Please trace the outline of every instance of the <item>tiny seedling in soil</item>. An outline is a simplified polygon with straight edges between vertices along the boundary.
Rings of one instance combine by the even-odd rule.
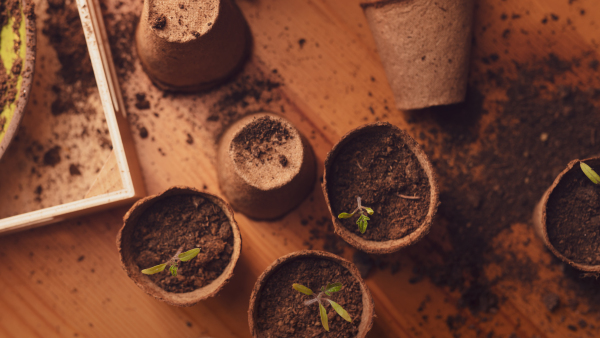
[[[164,263],[141,271],[144,274],[150,275],[158,273],[164,271],[167,265],[169,265],[169,270],[173,276],[177,276],[178,265],[179,261],[184,262],[188,261],[192,259],[197,256],[201,249],[197,248],[181,253],[183,246],[178,249],[176,254],[168,261]]]
[[[600,175],[599,175],[588,165],[583,162],[580,162],[580,166],[583,172],[593,183],[597,185],[600,184]]]
[[[351,213],[342,212],[338,216],[339,219],[344,219],[351,218],[355,213],[360,212],[360,215],[356,223],[358,226],[361,233],[364,234],[367,228],[368,222],[371,219],[367,216],[374,213],[373,209],[361,205],[361,199],[360,195],[357,199],[357,203],[358,205],[356,209]]]
[[[324,304],[329,303],[338,314],[344,319],[349,322],[353,321],[345,309],[335,302],[324,296],[331,296],[331,294],[340,291],[344,285],[340,283],[327,284],[327,286],[321,287],[321,292],[315,295],[315,293],[310,289],[300,284],[294,283],[292,288],[308,296],[313,296],[315,297],[304,302],[304,306],[308,306],[318,302],[319,306],[319,310],[321,322],[325,330],[329,331],[327,311],[325,308]]]

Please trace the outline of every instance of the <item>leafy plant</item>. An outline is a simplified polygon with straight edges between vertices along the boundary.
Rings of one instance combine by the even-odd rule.
[[[169,270],[172,276],[177,276],[178,265],[179,261],[184,262],[188,261],[192,259],[197,256],[201,249],[197,248],[182,253],[183,246],[178,249],[176,254],[168,261],[164,263],[141,271],[144,274],[150,275],[158,273],[164,271],[167,265],[169,265]]]
[[[590,166],[583,162],[580,162],[580,166],[583,172],[593,183],[597,185],[600,184],[600,175],[597,174]]]
[[[325,330],[329,331],[327,311],[324,305],[325,304],[329,303],[338,314],[344,319],[349,322],[353,321],[345,309],[337,303],[324,296],[329,296],[333,293],[340,291],[344,286],[340,283],[334,283],[321,287],[321,292],[315,295],[313,291],[307,287],[300,284],[294,283],[292,288],[308,296],[313,296],[315,297],[304,302],[304,305],[308,306],[315,303],[319,303],[319,310],[321,322]]]
[[[359,228],[359,230],[363,235],[366,231],[369,219],[368,215],[372,215],[374,213],[373,209],[361,205],[361,197],[358,195],[357,200],[358,207],[351,213],[342,212],[338,216],[339,219],[344,219],[351,218],[356,212],[360,212],[360,215],[356,223]]]

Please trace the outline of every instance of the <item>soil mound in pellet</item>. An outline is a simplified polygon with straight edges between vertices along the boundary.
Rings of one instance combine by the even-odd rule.
[[[231,226],[227,217],[220,207],[208,200],[199,196],[188,195],[167,197],[157,203],[149,209],[141,216],[133,235],[134,251],[139,253],[135,261],[140,269],[146,269],[167,262],[183,245],[183,252],[199,247],[201,252],[189,262],[179,262],[177,276],[173,277],[168,271],[168,266],[165,271],[149,276],[152,281],[166,291],[180,293],[193,291],[206,285],[219,277],[229,263],[233,249],[233,239]]]
[[[351,213],[357,206],[357,196],[361,197],[362,205],[374,209],[374,214],[370,218],[366,232],[361,235],[356,224],[358,213],[351,218],[340,220],[344,227],[366,239],[380,241],[398,239],[408,235],[422,224],[427,214],[430,201],[430,187],[428,179],[417,158],[404,142],[401,136],[390,129],[376,129],[353,139],[344,145],[334,160],[328,180],[328,189],[334,216],[344,212]],[[419,197],[417,199],[406,199],[399,195]]]
[[[307,258],[294,260],[278,268],[268,279],[264,285],[259,296],[257,311],[257,326],[261,337],[277,337],[281,338],[296,337],[324,337],[331,338],[354,337],[358,332],[358,327],[362,313],[362,295],[359,283],[346,268],[328,259],[314,258]],[[294,282],[305,286],[318,293],[323,285],[337,282],[342,283],[344,288],[340,291],[332,294],[329,298],[342,306],[349,314],[353,320],[352,324],[346,321],[337,314],[329,304],[327,307],[330,332],[325,332],[320,320],[318,303],[305,306],[303,302],[312,298],[291,288]]]
[[[547,205],[547,230],[550,242],[556,249],[566,257],[580,264],[594,265],[600,264],[600,187],[592,183],[581,170],[578,164],[562,177],[562,179],[550,195]]]
[[[255,119],[243,128],[232,140],[231,147],[235,164],[245,177],[249,179],[255,186],[270,186],[279,182],[288,182],[298,170],[302,157],[298,154],[296,142],[291,142],[294,138],[287,126],[280,121],[269,116],[265,116]]]
[[[149,0],[150,12],[149,18],[150,24],[156,31],[155,33],[168,41],[181,42],[186,42],[199,37],[209,31],[216,20],[219,13],[220,0],[206,0],[202,1],[190,0],[181,0],[177,2]]]

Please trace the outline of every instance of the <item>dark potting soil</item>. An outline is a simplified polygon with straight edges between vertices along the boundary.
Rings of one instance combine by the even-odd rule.
[[[239,163],[250,161],[254,162],[255,166],[267,163],[278,163],[282,167],[286,167],[288,163],[288,159],[279,147],[285,144],[293,138],[286,126],[279,121],[268,116],[253,119],[232,141],[232,146],[235,151],[235,155],[234,160]]]
[[[547,205],[547,228],[549,239],[553,246],[566,257],[578,263],[590,265],[600,264],[600,186],[593,184],[585,175],[577,163],[562,179],[550,195]],[[600,169],[597,163],[586,162],[596,170]]]
[[[173,277],[168,270],[168,266],[163,272],[148,276],[151,280],[166,291],[179,293],[193,291],[208,284],[220,276],[230,261],[233,250],[233,235],[229,220],[221,208],[209,200],[197,195],[179,195],[165,198],[144,212],[134,232],[132,242],[134,246],[133,251],[139,253],[136,259],[136,263],[140,269],[146,269],[166,262],[175,255],[179,248],[183,246],[183,252],[196,248],[201,248],[199,255],[187,262],[179,262],[177,276]]]
[[[422,224],[428,212],[430,201],[430,185],[427,177],[414,154],[405,143],[401,135],[387,127],[379,127],[346,143],[335,158],[327,178],[327,187],[334,215],[344,212],[351,213],[357,206],[357,197],[361,197],[362,205],[374,209],[374,214],[370,216],[366,232],[361,235],[356,222],[359,216],[358,212],[352,218],[340,220],[344,227],[366,239],[380,241],[401,238],[410,234]],[[406,199],[399,195],[418,197],[418,199]]]
[[[158,14],[152,19],[151,20],[151,24],[152,28],[157,29],[162,29],[165,27],[166,23],[166,18],[164,14]]]
[[[358,332],[358,327],[362,313],[362,296],[359,283],[346,268],[333,261],[322,258],[304,258],[291,261],[280,267],[267,280],[258,296],[257,307],[257,326],[261,337],[283,338],[292,337],[325,337],[329,338],[354,337]],[[329,298],[342,306],[349,314],[353,320],[352,323],[346,321],[337,314],[329,304],[327,307],[330,332],[326,332],[322,326],[319,314],[319,307],[317,303],[307,306],[302,303],[312,297],[305,295],[292,288],[293,283],[297,283],[305,286],[316,292],[329,283],[341,282],[344,288],[340,291],[332,294]]]

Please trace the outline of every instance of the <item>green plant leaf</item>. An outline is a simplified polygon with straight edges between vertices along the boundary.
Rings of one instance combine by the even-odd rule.
[[[343,212],[338,215],[339,220],[340,219],[345,219],[350,218],[352,217],[354,213],[351,214]]]
[[[185,262],[190,260],[197,256],[200,251],[199,247],[194,249],[190,250],[180,254],[178,256],[181,261]]]
[[[177,276],[177,272],[178,268],[177,264],[174,264],[170,266],[169,271],[171,272],[172,276],[176,277]]]
[[[366,207],[365,207],[365,209],[369,215],[371,215],[375,212],[374,211],[372,208]]]
[[[319,308],[321,320],[323,326],[328,333],[329,331],[327,312],[325,308],[322,304],[319,304]]]
[[[311,296],[309,295],[313,295],[313,291],[310,289],[300,284],[294,283],[293,286],[294,289],[302,293]]]
[[[329,295],[330,297],[331,293],[337,292],[341,290],[343,286],[341,283],[331,283],[333,284],[329,284],[325,287],[324,291],[328,297]]]
[[[335,311],[344,319],[349,322],[353,322],[351,318],[345,309],[334,301],[328,299],[329,302],[332,306]]]
[[[164,264],[157,265],[153,267],[146,269],[142,270],[141,272],[144,274],[150,275],[158,273],[164,271],[165,267],[166,267],[167,263],[162,263]]]
[[[356,223],[358,226],[361,233],[364,234],[366,231],[368,223],[368,219],[369,221],[370,219],[368,216],[361,214]]]
[[[585,175],[595,184],[600,184],[600,175],[597,174],[590,166],[583,162],[580,162],[580,166]]]

